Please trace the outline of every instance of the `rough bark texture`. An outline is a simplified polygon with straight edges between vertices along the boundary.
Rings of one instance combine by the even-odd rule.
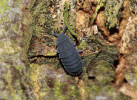
[[[12,100],[24,100],[28,98],[27,95],[30,95],[28,94],[29,88],[28,89],[29,85],[27,82],[29,73],[28,75],[26,72],[27,72],[28,61],[27,60],[27,52],[29,47],[30,41],[32,35],[31,27],[29,30],[29,27],[32,21],[30,20],[32,19],[30,14],[26,9],[28,5],[27,6],[27,1],[21,1],[9,0],[11,1],[2,0],[0,6],[0,30],[0,99],[5,100],[9,99],[10,98]]]
[[[116,4],[115,7],[119,6],[114,12],[113,9],[108,9],[115,2],[108,2],[108,0],[92,0],[77,0],[77,2],[74,0],[6,0],[1,0],[0,7],[1,8],[0,13],[0,99],[9,100],[77,100],[131,100],[130,96],[135,99],[136,95],[135,87],[136,90],[136,68],[133,74],[132,70],[128,72],[123,68],[129,68],[134,69],[136,65],[136,60],[133,60],[136,56],[136,24],[131,25],[136,19],[136,6],[130,8],[134,9],[131,13],[128,6],[130,2],[127,0],[120,0],[122,3],[119,5]],[[56,33],[60,34],[65,26],[66,22],[68,26],[69,24],[70,30],[65,33],[69,36],[72,41],[78,43],[77,49],[83,50],[82,57],[83,55],[83,66],[84,66],[82,75],[80,80],[78,77],[74,77],[65,72],[56,54],[56,38],[49,33]],[[122,21],[118,20],[113,27],[118,26],[114,29],[108,29],[109,25],[114,22],[112,18],[109,22],[108,26],[104,25],[108,22],[104,20],[114,15],[117,20],[117,13],[119,16],[121,12],[126,13],[126,15],[122,16]],[[127,20],[132,12],[134,13],[131,19],[128,24],[132,27],[124,26]],[[77,39],[72,36],[71,33],[75,32],[75,28],[78,35]],[[65,6],[65,2],[67,3],[69,8],[67,12],[64,12]],[[129,46],[131,52],[127,56],[122,52],[127,52]],[[95,21],[91,27],[90,22],[93,17]],[[118,56],[119,50],[124,56],[120,57]],[[93,16],[93,14],[96,10],[97,17]],[[105,9],[109,12],[106,16],[105,14]],[[126,35],[129,41],[130,42],[126,41]],[[134,62],[130,63],[131,58]],[[133,0],[131,4],[135,2],[137,1]],[[125,8],[121,11],[122,6]],[[97,57],[97,55],[101,50],[101,52]],[[130,36],[129,33],[134,33]],[[116,88],[119,92],[115,91]],[[125,31],[125,27],[128,31]],[[133,51],[131,49],[133,45]],[[125,60],[128,61],[126,64]],[[124,76],[125,70],[126,74]],[[117,12],[115,16],[115,12]]]

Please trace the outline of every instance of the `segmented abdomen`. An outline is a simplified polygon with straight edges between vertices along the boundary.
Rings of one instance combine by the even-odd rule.
[[[82,64],[82,60],[79,54],[79,53],[74,46],[74,45],[66,35],[62,34],[61,33],[61,37],[62,38],[58,37],[57,42],[57,50],[59,57],[59,58],[61,61],[66,71],[72,75],[78,75],[82,72],[83,66]]]

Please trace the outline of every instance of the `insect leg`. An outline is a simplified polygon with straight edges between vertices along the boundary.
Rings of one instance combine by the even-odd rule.
[[[65,33],[68,28],[66,25],[62,33]]]
[[[51,33],[51,35],[54,35],[56,37],[60,36],[56,33]]]

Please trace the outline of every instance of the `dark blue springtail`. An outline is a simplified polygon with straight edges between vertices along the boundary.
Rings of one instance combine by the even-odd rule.
[[[59,34],[53,33],[51,34],[57,37],[57,39],[56,43],[58,56],[65,70],[70,74],[74,76],[76,76],[80,75],[83,69],[82,60],[77,49],[73,46],[75,46],[74,42],[73,44],[69,37],[66,36],[65,33],[67,29],[67,26],[66,26],[62,33],[58,35]]]

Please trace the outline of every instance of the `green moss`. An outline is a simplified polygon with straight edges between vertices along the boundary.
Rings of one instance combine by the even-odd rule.
[[[93,25],[95,20],[97,16],[98,11],[105,5],[106,0],[99,0],[94,14],[92,20],[91,25]]]
[[[88,99],[90,98],[91,100],[97,96],[104,95],[104,94],[108,96],[114,96],[113,93],[115,92],[112,87],[111,84],[112,80],[114,80],[114,76],[115,74],[113,69],[112,66],[114,59],[118,58],[116,57],[117,58],[113,57],[116,55],[109,55],[111,54],[111,48],[110,50],[110,54],[106,53],[106,50],[108,49],[103,49],[105,50],[101,52],[97,57],[97,58],[94,59],[96,61],[93,61],[93,58],[94,58],[96,54],[92,55],[89,57],[84,58],[83,62],[84,62],[86,58],[86,60],[90,60],[92,61],[89,61],[93,63],[89,63],[90,69],[88,70],[90,74],[91,73],[93,74],[89,76],[95,76],[95,79],[91,80],[93,79],[85,79],[84,81],[85,87],[84,87],[86,91],[86,98]],[[86,74],[84,74],[84,79],[86,76]],[[102,49],[103,47],[105,48],[102,44]],[[112,56],[111,58],[108,56]],[[87,61],[86,63],[88,63]],[[92,96],[91,94],[92,92]],[[113,51],[112,52],[113,54]]]
[[[132,80],[133,75],[134,77],[134,71],[133,74],[131,70],[127,70],[124,75],[127,81],[129,81],[131,79]],[[132,68],[132,67],[131,66],[131,68]]]
[[[86,41],[82,41],[78,47],[78,49],[82,49],[82,50],[86,49],[88,45]]]
[[[57,53],[49,51],[46,53],[46,56],[57,56]]]
[[[17,53],[16,49],[17,51],[18,47],[17,45],[15,49],[14,48],[15,44],[13,44],[10,40],[9,38],[9,41],[7,41],[0,43],[0,47],[4,48],[2,47],[6,48],[2,50],[4,51],[1,51],[1,55],[2,53],[5,54],[10,54],[10,55],[15,53],[16,51]]]
[[[137,92],[137,82],[135,82],[133,88],[134,86],[134,88]],[[136,79],[137,81],[137,78]]]
[[[41,84],[39,81],[40,89],[38,93],[39,97],[39,100],[44,100],[45,98],[46,96],[47,98],[47,100],[51,100],[52,97],[50,97],[50,94],[52,90],[45,82],[45,84]],[[55,96],[53,95],[52,95],[53,97]]]
[[[108,85],[106,89],[107,93],[106,95],[109,96],[113,96],[115,94],[113,94],[115,91],[111,85]]]
[[[62,89],[64,84],[64,83],[61,82],[57,80],[55,81],[54,90],[55,96],[57,100],[67,100],[68,97],[63,95],[64,94]]]
[[[4,12],[10,9],[9,4],[8,6],[8,1],[6,0],[0,0],[0,13]]]
[[[5,79],[8,84],[11,84],[11,79],[12,81],[11,76],[9,69],[7,69],[7,72],[5,76]]]
[[[15,66],[16,70],[20,71],[21,72],[23,68],[22,69],[22,65],[19,65]]]
[[[137,74],[135,74],[135,78],[137,79]]]
[[[19,82],[15,81],[18,82],[14,85],[18,84],[19,85],[15,86],[16,90],[15,91],[13,87],[11,90],[12,91],[11,94],[10,99],[13,100],[22,100],[22,99],[26,100],[26,98],[23,94],[23,92],[20,87],[20,82],[18,81]],[[17,90],[17,88],[18,88],[18,89]]]
[[[37,75],[39,75],[39,68],[40,68],[38,64],[31,64],[30,67],[31,72],[30,73],[30,78],[32,81],[36,81],[37,79]]]
[[[43,0],[38,0],[40,1],[36,1],[38,2],[37,5],[36,7],[35,5],[35,9],[33,13],[34,16],[38,14],[39,12],[40,14],[41,9],[44,8],[46,8],[49,4],[49,0],[46,2]],[[45,6],[46,7],[44,7],[44,6]]]
[[[70,86],[69,87],[69,95],[68,93],[69,96],[74,98],[74,100],[80,100],[81,97],[78,87],[74,85]]]
[[[86,93],[86,98],[88,98],[90,94],[91,95],[91,88],[90,85],[87,85],[86,83],[84,87]],[[89,81],[90,82],[90,81]],[[86,100],[87,100],[87,99]]]
[[[118,49],[114,46],[108,46],[106,45],[104,49],[106,51],[109,53],[114,54],[118,54]]]
[[[8,98],[5,93],[0,93],[0,99],[3,100],[8,100]]]
[[[26,100],[26,98],[23,94],[23,92],[20,86],[20,81],[15,79],[13,78],[15,77],[11,77],[11,73],[9,69],[7,69],[7,72],[4,78],[7,83],[7,86],[6,86],[8,90],[11,94],[10,95],[10,99],[13,100],[22,100],[22,99]],[[14,84],[13,82],[14,79]],[[14,76],[13,74],[12,76]]]
[[[89,80],[85,81],[89,83],[86,83],[85,87],[86,93],[86,98],[90,99],[89,98],[91,99],[92,97],[92,99],[96,97],[97,96],[103,95],[110,96],[115,96],[113,94],[115,91],[114,90],[110,84],[105,84],[107,83],[103,84],[102,85],[102,81],[98,81],[94,80],[95,81],[90,80],[89,82]]]
[[[105,10],[105,17],[106,25],[109,29],[114,28],[119,26],[119,22],[121,18],[121,9],[123,6],[123,0],[110,0],[112,1],[108,0],[107,0]]]
[[[64,6],[65,6],[64,15],[64,21],[65,25],[69,28],[68,29],[73,36],[77,37],[79,35],[73,31],[70,27],[68,21],[68,17],[69,15],[68,10],[69,6],[65,1]]]
[[[68,20],[69,13],[68,12],[69,5],[65,2],[64,7],[65,5],[64,16],[64,21],[65,25],[69,26],[67,25],[69,25]]]
[[[40,14],[39,16],[38,23],[39,21],[39,25],[44,25],[46,20],[45,17],[45,15],[44,14]]]
[[[52,31],[50,30],[48,30],[50,29],[45,26],[48,25],[52,23],[53,23],[54,20],[52,19],[49,12],[50,12],[50,10],[49,1],[46,1],[46,2],[42,0],[38,1],[33,0],[34,5],[32,7],[30,10],[31,10],[33,18],[34,18],[32,23],[33,35],[33,36],[37,36],[40,40],[42,38],[42,34],[45,33],[45,28],[47,32],[48,31]]]

